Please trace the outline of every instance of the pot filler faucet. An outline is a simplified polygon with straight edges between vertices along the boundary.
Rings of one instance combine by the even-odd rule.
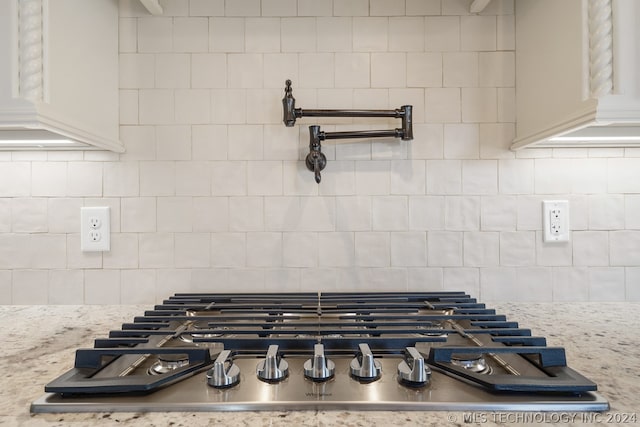
[[[285,95],[282,100],[283,108],[283,122],[288,127],[294,127],[297,118],[308,117],[388,117],[401,119],[402,127],[389,130],[376,130],[329,132],[323,132],[317,124],[309,126],[310,141],[309,146],[310,151],[305,160],[307,168],[314,173],[315,181],[319,184],[321,180],[321,171],[325,168],[327,161],[326,157],[321,150],[321,141],[332,139],[375,138],[400,138],[404,140],[413,140],[412,121],[412,105],[405,105],[395,110],[365,110],[303,109],[295,107],[295,99],[292,94],[291,80],[286,80]]]

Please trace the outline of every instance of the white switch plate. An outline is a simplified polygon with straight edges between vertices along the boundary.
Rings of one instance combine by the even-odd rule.
[[[543,202],[543,242],[568,242],[570,233],[569,224],[569,202],[566,200],[548,200]]]
[[[86,252],[110,251],[110,207],[81,207],[81,226],[80,230],[81,236],[81,251]]]

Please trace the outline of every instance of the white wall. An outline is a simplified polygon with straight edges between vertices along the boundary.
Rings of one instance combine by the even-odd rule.
[[[640,300],[640,151],[632,149],[525,150],[515,153],[507,150],[514,135],[514,35],[513,2],[494,0],[482,15],[468,16],[468,0],[163,0],[164,16],[150,17],[135,0],[121,0],[120,38],[121,136],[128,151],[121,155],[98,152],[0,152],[0,302],[17,304],[76,303],[150,303],[180,291],[465,290],[485,301]],[[328,141],[322,146],[330,161],[318,186],[302,163],[308,144],[307,125],[319,123],[325,131],[399,127],[394,120],[300,119],[295,129],[281,124],[283,85],[291,77],[299,108],[395,108],[407,103],[414,105],[414,141],[389,140],[356,142]],[[112,207],[112,251],[103,255],[79,252],[79,207],[92,205]],[[541,200],[570,199],[572,242],[561,246],[541,243]]]

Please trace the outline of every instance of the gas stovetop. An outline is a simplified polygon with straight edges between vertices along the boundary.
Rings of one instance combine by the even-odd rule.
[[[46,394],[31,404],[31,412],[161,411],[276,410],[299,409],[402,410],[606,411],[609,403],[596,393],[596,384],[567,366],[564,348],[547,346],[545,338],[536,336],[462,292],[409,293],[177,294],[103,338],[95,340],[94,348],[77,350],[74,368],[45,386]]]

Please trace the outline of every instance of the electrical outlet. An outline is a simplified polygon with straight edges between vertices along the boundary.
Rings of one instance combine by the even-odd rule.
[[[110,212],[109,207],[81,207],[81,225],[80,229],[81,235],[81,251],[85,252],[110,251],[110,220],[109,216]]]
[[[570,233],[569,224],[569,202],[566,200],[551,200],[547,201],[543,201],[543,242],[568,242]]]

